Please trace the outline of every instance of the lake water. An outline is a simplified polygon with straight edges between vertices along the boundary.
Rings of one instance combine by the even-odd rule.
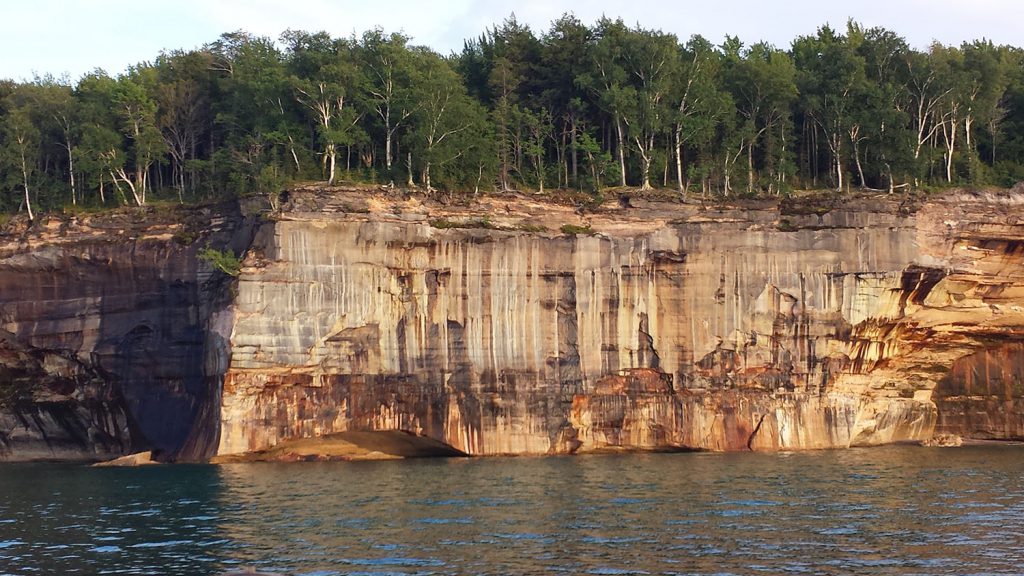
[[[986,446],[949,449],[901,447],[779,454],[648,454],[537,458],[458,459],[351,463],[253,464],[100,469],[58,464],[0,464],[0,574],[214,574],[247,567],[304,575],[477,574],[1019,574],[1024,572],[1024,447]]]

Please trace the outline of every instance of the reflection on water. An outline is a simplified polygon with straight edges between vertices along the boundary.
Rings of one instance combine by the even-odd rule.
[[[0,465],[0,574],[216,574],[230,568],[251,567],[303,575],[468,574],[739,574],[760,573],[1017,574],[1024,562],[1024,451],[1017,446],[950,449],[903,447],[788,454],[662,454],[561,458],[469,459],[350,463],[252,464],[97,469],[55,464]]]

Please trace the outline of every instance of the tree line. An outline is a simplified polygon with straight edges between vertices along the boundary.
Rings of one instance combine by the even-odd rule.
[[[229,33],[198,49],[168,51],[115,77],[97,69],[74,82],[42,76],[28,82],[0,81],[0,208],[8,212],[83,206],[143,205],[155,197],[183,202],[246,194],[276,194],[287,182],[352,180],[458,193],[487,191],[573,189],[597,193],[606,186],[656,187],[706,195],[776,195],[809,188],[897,190],[901,188],[971,184],[1007,186],[1024,179],[1024,55],[1019,48],[983,41],[916,50],[894,31],[848,23],[844,32],[825,26],[781,49],[763,42],[748,45],[731,36],[718,46],[697,35],[682,41],[674,35],[605,18],[589,26],[566,14],[539,35],[512,17],[467,41],[460,53],[443,56],[401,34],[376,29],[347,39],[289,29],[276,41],[242,32]]]

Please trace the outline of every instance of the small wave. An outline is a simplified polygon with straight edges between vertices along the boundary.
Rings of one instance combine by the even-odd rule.
[[[361,566],[396,566],[419,567],[437,567],[444,566],[445,562],[439,559],[433,558],[392,557],[391,557],[385,557],[381,558],[367,558],[341,559],[342,562],[352,565]]]
[[[466,525],[474,523],[474,520],[470,518],[422,518],[417,521],[423,524],[444,525],[442,524],[462,524]]]
[[[189,540],[168,540],[170,541],[148,542],[139,543],[128,546],[130,548],[161,548],[186,545],[193,544],[193,541]]]
[[[122,550],[119,546],[113,545],[107,546],[100,546],[92,548],[90,552],[99,553],[112,553],[121,552]]]

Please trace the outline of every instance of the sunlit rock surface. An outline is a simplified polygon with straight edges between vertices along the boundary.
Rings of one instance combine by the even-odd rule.
[[[1020,198],[962,194],[924,204],[917,212],[884,197],[854,202],[833,210],[771,204],[737,209],[634,202],[630,209],[610,206],[585,217],[595,235],[569,236],[557,232],[562,223],[584,224],[571,210],[524,200],[490,200],[475,211],[446,213],[443,226],[418,203],[368,204],[369,212],[339,213],[336,201],[298,197],[282,219],[261,228],[240,280],[230,337],[232,357],[223,391],[218,454],[261,450],[285,440],[352,430],[402,430],[436,439],[468,454],[535,454],[627,449],[792,449],[837,447],[929,439],[937,428],[970,436],[979,411],[987,415],[985,437],[1020,437],[1020,410],[991,396],[967,398],[937,386],[958,359],[1021,335],[1020,251],[1014,241],[1023,230],[1014,219]],[[451,228],[485,216],[487,227]]]
[[[548,454],[624,450],[749,450],[810,449],[928,440],[945,434],[987,440],[1024,439],[1024,220],[1019,222],[1024,193],[956,193],[915,202],[881,195],[836,203],[829,198],[730,205],[614,200],[585,210],[520,196],[475,198],[470,207],[446,206],[387,190],[293,190],[277,213],[253,227],[236,212],[221,207],[189,223],[66,221],[6,232],[0,250],[0,459],[65,458],[104,459],[145,449],[171,459],[340,459],[419,454]],[[215,273],[195,255],[204,246],[245,250],[244,265],[237,280]],[[559,231],[565,223],[593,231],[576,237]]]

